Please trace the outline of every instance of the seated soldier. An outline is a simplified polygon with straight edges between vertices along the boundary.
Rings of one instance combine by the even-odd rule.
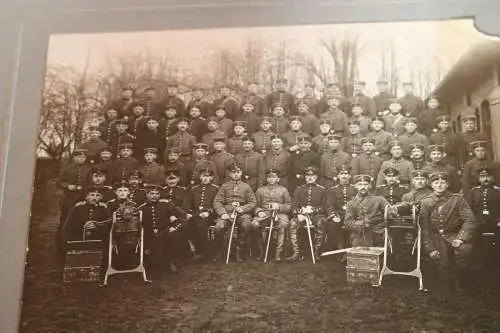
[[[277,261],[281,261],[281,254],[283,250],[285,235],[285,231],[289,223],[288,214],[291,208],[291,197],[287,189],[283,186],[279,184],[279,171],[271,169],[267,173],[267,185],[258,188],[256,194],[257,206],[255,210],[255,216],[252,223],[257,229],[251,236],[256,243],[258,248],[259,255],[256,260],[262,260],[264,253],[264,241],[259,229],[265,225],[270,225],[270,219],[273,218],[273,213],[277,214],[274,226],[277,230],[278,236],[275,259]]]
[[[110,200],[106,203],[109,213],[112,214],[118,210],[119,208],[132,206],[136,206],[136,202],[130,200],[130,186],[125,180],[114,183],[115,193],[115,198]]]
[[[96,165],[90,170],[89,177],[88,186],[98,187],[101,191],[103,196],[102,201],[106,203],[114,197],[114,192],[112,187],[104,184],[108,183],[106,182],[107,177],[107,172],[102,169],[100,165]],[[81,199],[84,200],[84,198]]]
[[[156,271],[158,277],[161,277],[164,269],[164,263],[168,261],[170,271],[174,273],[178,271],[177,265],[179,245],[181,237],[182,225],[182,221],[185,217],[185,212],[180,208],[176,206],[164,199],[160,199],[160,195],[161,187],[156,185],[149,185],[146,189],[147,202],[141,207],[144,232],[144,237],[145,253],[150,256],[151,260],[147,262],[148,266]]]
[[[214,175],[214,183],[219,184],[218,170],[214,162],[213,162],[207,158],[209,148],[206,144],[202,143],[198,143],[193,145],[194,158],[191,164],[190,170],[191,178],[190,184],[198,184],[200,177],[200,172],[203,170],[209,169],[213,171]]]
[[[295,216],[292,218],[290,226],[290,239],[292,246],[293,254],[286,259],[291,261],[299,259],[299,248],[297,236],[298,227],[306,224],[306,215],[310,217],[310,221],[315,227],[314,252],[314,256],[319,259],[320,253],[320,249],[324,239],[326,215],[326,204],[328,201],[328,192],[326,188],[317,184],[318,174],[317,168],[309,167],[304,170],[305,184],[297,188],[294,193],[292,201],[292,210]]]
[[[397,169],[390,167],[382,171],[385,178],[385,184],[379,185],[376,189],[376,194],[383,197],[392,205],[396,204],[400,202],[403,195],[408,192],[408,187],[400,185],[399,178],[399,173]]]
[[[355,186],[357,190],[357,195],[348,203],[346,208],[344,224],[346,228],[351,234],[351,243],[353,247],[374,246],[383,246],[384,216],[385,207],[390,203],[383,197],[370,193],[372,178],[368,175],[355,175],[354,180]]]
[[[212,225],[215,219],[215,213],[213,207],[213,202],[218,190],[218,186],[214,185],[213,182],[214,175],[212,170],[207,169],[200,172],[200,182],[198,185],[194,185],[187,193],[183,205],[184,210],[188,213],[187,218],[186,230],[188,239],[194,245],[195,251],[195,259],[205,256],[208,250],[207,245],[207,228]]]
[[[463,286],[461,278],[466,278],[465,274],[470,263],[469,261],[472,248],[470,241],[476,229],[476,221],[469,205],[462,195],[448,192],[448,175],[445,171],[430,174],[429,178],[433,193],[422,200],[420,211],[420,221],[422,228],[423,247],[436,266],[439,279],[441,283],[440,290],[449,291],[453,288],[460,292]]]
[[[175,206],[180,207],[182,206],[188,192],[186,188],[178,185],[180,178],[179,172],[173,171],[166,175],[166,181],[165,179],[166,185],[162,189],[160,196],[161,199],[165,199],[173,203]]]
[[[221,185],[213,202],[214,209],[218,216],[215,222],[216,227],[215,244],[215,255],[213,259],[214,262],[220,259],[224,250],[224,232],[227,227],[230,227],[234,217],[239,225],[240,236],[236,249],[236,258],[237,262],[242,262],[241,253],[241,249],[243,241],[248,233],[251,233],[254,228],[251,222],[251,212],[255,209],[256,203],[255,195],[249,185],[241,181],[242,171],[240,167],[234,164],[228,168],[229,174],[231,180]]]

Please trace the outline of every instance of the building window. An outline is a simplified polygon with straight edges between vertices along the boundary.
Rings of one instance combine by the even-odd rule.
[[[470,106],[472,104],[471,99],[471,95],[472,94],[468,93],[465,96],[465,98],[466,106]]]

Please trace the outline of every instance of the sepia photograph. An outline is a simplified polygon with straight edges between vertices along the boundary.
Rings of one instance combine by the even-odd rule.
[[[245,27],[78,34],[54,34],[50,35],[40,111],[36,155],[19,332],[465,332],[500,332],[499,297],[500,223],[500,129],[500,38],[479,33],[472,19],[457,20]]]

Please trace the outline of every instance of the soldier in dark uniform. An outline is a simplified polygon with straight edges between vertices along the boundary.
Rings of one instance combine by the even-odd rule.
[[[109,177],[112,183],[119,181],[123,179],[127,179],[133,171],[138,168],[139,164],[137,160],[132,156],[133,152],[133,144],[129,143],[124,143],[119,146],[119,155],[117,159],[111,164],[109,171]]]
[[[235,155],[241,152],[242,152],[242,139],[247,135],[246,132],[247,123],[243,121],[234,121],[233,126],[233,130],[232,137],[228,140],[228,144],[227,149],[228,153]]]
[[[215,173],[216,184],[221,184],[228,180],[228,167],[234,163],[234,158],[233,154],[227,152],[225,144],[225,137],[222,136],[214,138],[214,153],[208,159],[213,162],[216,168],[216,175]]]
[[[102,149],[107,147],[106,142],[101,139],[101,133],[98,127],[92,126],[88,128],[89,134],[89,139],[81,144],[79,147],[81,149],[87,150],[87,162],[90,164],[94,164],[99,162],[99,154]]]
[[[407,117],[401,113],[401,106],[395,98],[390,100],[389,108],[390,112],[384,119],[385,123],[385,130],[390,133],[396,138],[397,138],[405,132],[405,126]]]
[[[330,192],[330,201],[327,205],[329,208],[328,216],[338,217],[340,219],[332,219],[327,225],[327,242],[328,248],[337,249],[341,249],[345,247],[348,240],[345,234],[344,227],[345,210],[349,201],[357,194],[357,189],[350,183],[352,171],[348,165],[342,165],[338,170],[337,178],[338,180],[338,185],[336,185],[332,188],[327,188]],[[341,257],[340,261],[345,260],[345,257]]]
[[[194,106],[198,107],[200,109],[201,113],[204,118],[215,115],[214,114],[214,110],[209,102],[203,99],[204,92],[202,88],[197,87],[196,86],[193,90],[193,99],[189,102],[187,106],[187,110],[189,110]],[[187,117],[187,113],[186,115],[182,115],[182,117]]]
[[[73,151],[72,157],[73,161],[65,167],[62,170],[56,183],[57,187],[64,191],[61,201],[60,219],[57,236],[59,241],[62,231],[62,227],[67,217],[70,210],[81,197],[84,189],[87,187],[87,184],[90,167],[86,162],[87,156],[87,150],[77,149]]]
[[[298,116],[300,117],[302,124],[302,131],[312,137],[315,137],[320,134],[320,127],[319,120],[316,115],[311,112],[311,108],[306,100],[304,99],[297,99],[296,101],[298,112]]]
[[[445,156],[444,147],[440,145],[432,145],[428,147],[429,160],[431,161],[422,169],[429,175],[432,173],[439,172],[447,172],[448,174],[449,191],[456,193],[460,191],[461,185],[460,178],[456,169],[456,168],[451,165],[446,163]]]
[[[424,135],[420,133],[416,132],[417,126],[417,118],[406,118],[404,124],[404,128],[405,132],[398,136],[398,141],[400,141],[402,145],[403,151],[403,156],[408,159],[410,155],[410,145],[414,143],[419,143],[424,146],[425,150],[429,144],[428,138]]]
[[[146,148],[144,151],[144,157],[145,163],[138,168],[142,175],[143,175],[142,179],[146,185],[157,185],[162,186],[165,182],[165,170],[164,166],[160,164],[156,161],[158,153],[156,148]]]
[[[377,82],[378,94],[373,97],[374,102],[377,113],[377,115],[381,115],[383,111],[389,109],[389,105],[391,104],[390,100],[396,97],[390,93],[389,90],[389,85],[387,80],[380,80],[378,81]]]
[[[271,137],[275,135],[271,130],[272,126],[272,118],[264,116],[261,121],[260,128],[261,130],[253,134],[252,138],[255,140],[255,151],[264,154],[270,150],[271,142]]]
[[[213,102],[213,107],[218,107],[222,104],[224,106],[226,111],[226,115],[229,119],[234,120],[239,116],[240,112],[240,107],[238,103],[231,95],[231,91],[229,85],[222,85],[220,88],[220,97]]]
[[[318,108],[318,103],[319,101],[315,95],[314,90],[314,85],[312,84],[305,84],[304,89],[304,94],[302,98],[301,98],[299,103],[299,99],[296,99],[296,101],[297,109],[299,116],[301,112],[298,106],[302,103],[304,103],[307,107],[308,112],[313,116],[317,117],[318,118],[320,114],[320,110]],[[316,134],[312,133],[307,133],[312,136],[317,135],[317,132]]]
[[[479,225],[478,230],[478,249],[479,261],[485,277],[489,274],[488,270],[492,268],[496,271],[496,265],[500,256],[500,204],[500,187],[494,185],[495,181],[493,172],[490,168],[486,167],[478,171],[479,178],[478,181],[479,185],[471,189],[469,204]],[[489,241],[483,234],[492,234],[494,248],[492,249]]]
[[[102,149],[101,150],[99,154],[99,167],[105,172],[107,176],[106,179],[106,183],[110,185],[111,181],[109,177],[109,172],[108,174],[111,165],[113,161],[112,159],[112,155],[111,150],[107,147]]]
[[[290,166],[290,177],[288,183],[288,187],[289,191],[293,193],[297,187],[304,184],[303,170],[307,167],[312,166],[319,169],[320,165],[320,156],[311,150],[311,144],[312,146],[311,138],[306,134],[298,137],[298,150],[290,155],[289,168]]]
[[[254,139],[246,136],[243,140],[243,152],[242,152],[234,157],[234,162],[242,169],[243,173],[243,180],[251,186],[252,190],[256,191],[258,187],[264,183],[265,173],[263,161],[263,155],[254,151]]]
[[[358,156],[352,159],[351,164],[351,168],[352,175],[364,174],[372,176],[373,179],[376,179],[380,170],[381,166],[384,161],[380,156],[375,155],[374,151],[375,149],[375,139],[372,137],[365,137],[361,139],[361,144],[363,152]]]
[[[258,117],[267,116],[269,112],[266,103],[264,99],[258,95],[258,84],[256,81],[252,81],[248,83],[248,94],[242,99],[246,102],[243,103],[251,103],[254,107],[253,113],[255,113]],[[244,105],[242,102],[242,106]]]
[[[127,198],[134,202],[138,205],[142,205],[146,200],[146,193],[143,187],[142,176],[142,175],[139,170],[135,169],[129,176],[128,180],[128,184],[130,192]]]
[[[280,177],[280,184],[286,187],[288,186],[288,175],[290,159],[290,153],[283,148],[283,141],[280,137],[276,135],[271,138],[271,147],[270,151],[266,152],[263,157],[264,169],[266,173],[271,169],[279,171]]]
[[[163,137],[167,138],[173,135],[177,132],[177,126],[178,114],[177,107],[173,104],[166,104],[164,112],[164,118],[160,120],[159,125],[159,130]]]
[[[425,107],[424,103],[421,98],[418,97],[413,94],[413,82],[403,82],[403,88],[405,92],[405,95],[399,99],[399,103],[401,104],[402,108],[402,113],[407,117],[418,117],[424,111]]]
[[[174,171],[169,172],[171,173],[166,174],[165,181],[166,186],[163,187],[160,193],[160,199],[166,199],[173,204],[178,207],[182,207],[188,192],[186,188],[179,185],[180,176],[178,172]]]
[[[64,222],[62,229],[64,244],[69,241],[79,241],[87,239],[97,239],[104,240],[106,233],[106,228],[111,222],[109,218],[110,216],[106,204],[102,202],[102,194],[98,188],[94,187],[89,187],[86,191],[86,196],[85,201],[80,201],[75,203]]]
[[[320,120],[325,119],[329,120],[332,127],[331,130],[336,134],[343,136],[347,134],[349,125],[349,119],[347,115],[343,111],[339,109],[339,105],[340,101],[339,101],[338,97],[332,96],[327,96],[326,100],[328,105],[328,109],[320,115]]]
[[[130,199],[130,186],[125,179],[114,184],[115,191],[114,192],[114,197],[106,202],[107,207],[110,215],[118,210],[123,207],[133,207],[137,206],[137,203]]]
[[[329,108],[328,99],[335,98],[339,101],[338,106],[340,110],[347,114],[350,110],[349,100],[344,96],[343,96],[338,83],[330,82],[326,84],[325,90],[324,97],[320,99],[317,105],[317,113],[319,118],[322,113],[326,112]]]
[[[321,156],[328,150],[328,137],[331,132],[331,121],[327,119],[322,119],[319,121],[320,127],[320,132],[317,136],[313,138],[313,147],[312,149]],[[341,136],[339,136],[340,138],[341,140]]]
[[[151,86],[145,88],[145,98],[141,102],[144,108],[144,114],[147,118],[152,117],[159,118],[164,110],[164,105],[157,97],[157,93],[155,88]]]
[[[180,163],[179,156],[180,158],[179,150],[176,148],[165,149],[164,160],[165,173],[178,172],[180,176],[179,185],[183,186],[187,186],[190,182],[190,177],[189,173],[188,166],[181,162]]]
[[[226,133],[223,131],[219,129],[219,125],[218,121],[216,117],[209,117],[207,120],[207,124],[208,132],[203,135],[201,142],[207,144],[209,147],[210,153],[214,152],[213,148],[214,138],[217,137],[224,137],[225,139],[225,143],[227,144],[228,137]]]
[[[271,113],[272,115],[271,122],[272,126],[271,130],[276,134],[281,136],[287,132],[289,127],[289,122],[287,117],[285,116],[287,112],[286,106],[279,102],[277,102],[272,105],[272,109]]]
[[[301,118],[298,116],[290,116],[289,119],[289,124],[290,130],[282,135],[283,142],[285,147],[290,153],[296,153],[299,149],[299,137],[310,136],[301,130],[302,126]]]
[[[458,136],[454,133],[450,127],[450,116],[446,115],[441,115],[436,118],[437,125],[437,129],[430,136],[430,144],[435,145],[442,145],[446,154],[445,159],[447,163],[451,165],[458,170],[459,165],[458,162],[459,149]]]
[[[359,105],[365,113],[368,118],[372,118],[377,116],[377,112],[375,102],[369,97],[364,94],[365,86],[366,88],[366,83],[362,81],[359,81],[354,84],[354,96],[353,98]]]
[[[328,150],[321,156],[320,163],[320,182],[324,187],[330,188],[334,186],[337,182],[337,178],[336,178],[338,171],[342,165],[347,165],[351,163],[351,156],[345,152],[341,151],[339,148],[341,139],[340,135],[333,134],[328,136]]]
[[[200,172],[200,182],[198,185],[194,185],[189,191],[187,191],[185,200],[183,204],[184,209],[188,214],[188,219],[186,229],[188,238],[194,245],[197,256],[205,256],[209,250],[207,246],[207,231],[209,226],[213,225],[216,216],[213,207],[213,202],[219,188],[213,182],[213,172],[207,169]]]
[[[425,168],[427,164],[425,151],[426,153],[426,146],[421,143],[417,142],[413,143],[410,143],[408,146],[409,159],[412,163],[415,170],[420,170]]]
[[[350,232],[351,246],[355,247],[362,246],[383,246],[384,216],[385,207],[390,203],[382,196],[372,194],[370,190],[372,186],[372,178],[368,175],[356,175],[354,178],[354,183],[357,190],[357,194],[352,200],[347,203],[344,222],[345,228]]]
[[[207,169],[212,171],[214,175],[214,183],[219,185],[219,180],[218,171],[215,163],[207,158],[208,154],[208,146],[203,143],[198,143],[193,146],[194,154],[194,158],[192,162],[188,167],[190,171],[191,178],[190,183],[193,184],[197,184],[200,178],[200,174],[202,170],[207,170]]]
[[[146,195],[147,199],[146,204],[141,207],[144,232],[144,243],[146,251],[149,256],[150,260],[147,261],[148,271],[153,269],[157,271],[157,276],[161,278],[164,268],[165,261],[168,261],[171,272],[177,272],[178,268],[176,262],[179,256],[178,252],[181,238],[182,226],[182,221],[186,216],[185,212],[179,207],[165,199],[160,199],[161,186],[151,185],[146,188]]]
[[[295,102],[295,97],[291,93],[287,92],[287,87],[288,81],[285,79],[277,79],[275,83],[275,88],[276,90],[267,95],[265,99],[268,109],[274,109],[274,104],[277,103],[284,105],[284,108],[289,114],[296,115],[297,113]]]
[[[428,137],[430,137],[437,127],[438,121],[438,117],[445,115],[439,108],[439,100],[433,96],[428,99],[427,106],[428,108],[423,110],[418,113],[417,118],[418,131]]]
[[[256,106],[249,101],[245,99],[242,103],[242,112],[236,119],[236,121],[244,122],[246,129],[246,134],[250,136],[259,131],[261,118],[257,113]]]
[[[102,201],[106,203],[107,201],[111,200],[114,196],[114,192],[112,186],[106,185],[107,181],[107,175],[106,171],[102,169],[98,164],[90,169],[89,175],[89,179],[87,183],[89,187],[90,186],[99,188],[102,195],[103,196]],[[84,198],[81,199],[84,200]]]
[[[315,257],[319,259],[320,251],[325,235],[327,208],[325,204],[329,198],[328,190],[316,182],[318,179],[318,170],[314,167],[307,167],[304,171],[305,184],[298,187],[293,194],[292,203],[292,211],[295,216],[291,219],[290,228],[290,237],[293,253],[287,260],[297,260],[299,257],[299,249],[297,236],[298,228],[306,224],[306,215],[310,216],[310,222],[315,226],[315,230],[313,244]]]
[[[135,102],[132,106],[132,115],[127,119],[128,125],[128,132],[135,137],[141,136],[140,134],[146,127],[146,120],[150,117],[146,116],[145,109],[144,105],[140,102]]]
[[[197,142],[201,142],[203,135],[207,133],[208,131],[207,123],[206,119],[201,117],[201,111],[198,107],[194,106],[188,110],[189,112],[190,121],[189,126],[189,133],[190,133],[195,137]]]
[[[371,130],[371,122],[372,122],[371,118],[366,115],[366,112],[362,107],[361,103],[355,99],[351,102],[351,114],[350,121],[355,121],[359,122],[360,126],[360,132],[362,136],[366,136]]]
[[[177,127],[178,131],[173,135],[167,138],[167,148],[178,148],[180,155],[180,161],[186,164],[190,162],[192,158],[193,145],[196,143],[196,138],[192,135],[187,132],[189,125],[188,119],[184,118],[180,118],[177,123]]]
[[[368,136],[374,138],[375,142],[375,155],[380,156],[383,160],[387,160],[391,158],[389,143],[394,140],[394,136],[390,133],[384,130],[384,119],[379,116],[372,118],[371,128],[374,130],[368,134]]]
[[[413,170],[413,164],[407,160],[402,157],[403,151],[401,143],[398,141],[392,141],[390,144],[391,159],[383,162],[378,175],[376,182],[377,186],[384,183],[384,176],[383,171],[386,169],[391,167],[396,169],[399,173],[399,179],[402,185],[406,185],[410,183],[411,173]]]
[[[111,138],[109,145],[112,155],[115,159],[119,158],[119,147],[123,144],[130,144],[134,145],[136,137],[128,133],[127,134],[128,128],[128,124],[127,120],[123,119],[119,119],[116,123],[116,131],[117,131],[116,135]]]
[[[360,132],[360,123],[352,119],[349,123],[349,131],[342,141],[342,150],[349,154],[353,158],[359,156],[362,152],[362,147],[361,141],[363,137]]]
[[[165,145],[166,143],[165,138],[159,129],[159,124],[158,119],[154,118],[148,118],[146,121],[146,127],[143,131],[138,134],[136,141],[136,149],[140,152],[144,152],[148,148],[154,148],[157,150],[157,154],[162,154],[159,156],[162,156],[165,149]],[[140,156],[139,161],[144,162],[144,156]]]
[[[133,94],[134,94],[134,90],[131,86],[127,86],[123,88],[121,97],[117,99],[112,101],[108,107],[108,109],[113,109],[117,111],[118,113],[118,117],[120,118],[125,117],[129,117],[131,113],[131,106],[134,101]]]
[[[215,108],[215,115],[217,119],[218,123],[218,126],[219,130],[223,131],[227,137],[228,137],[232,136],[233,132],[232,133],[233,127],[233,120],[227,117],[227,113],[226,108],[224,105],[220,105],[216,107]]]
[[[431,194],[432,190],[428,186],[428,173],[423,170],[414,170],[412,173],[412,189],[408,192],[404,194],[401,199],[401,202],[411,206],[419,205],[422,200],[423,199]]]
[[[484,140],[478,140],[470,143],[470,148],[474,157],[465,164],[462,174],[462,188],[464,197],[469,200],[470,190],[471,188],[479,185],[478,180],[479,170],[487,167],[491,169],[495,180],[495,185],[500,186],[500,164],[487,157],[487,148],[488,142]]]
[[[392,206],[400,202],[403,195],[409,191],[408,187],[399,184],[399,172],[395,168],[389,167],[383,171],[385,178],[385,183],[376,187],[376,195],[384,197]]]
[[[478,132],[476,126],[477,117],[472,109],[468,109],[461,114],[462,127],[462,132],[458,134],[459,160],[459,170],[463,170],[467,162],[473,158],[473,154],[470,149],[472,141],[482,140],[487,139],[482,133]]]
[[[214,199],[213,207],[218,217],[215,222],[216,230],[216,238],[215,242],[216,254],[213,261],[219,260],[224,250],[224,240],[223,235],[224,231],[227,227],[231,227],[232,219],[232,214],[237,213],[236,221],[239,225],[240,236],[236,249],[236,258],[237,262],[242,262],[241,249],[243,240],[250,234],[254,232],[255,227],[251,222],[251,215],[256,206],[256,198],[254,193],[249,185],[241,181],[242,171],[237,165],[231,165],[229,171],[231,180],[221,185]]]
[[[116,123],[119,118],[118,117],[118,111],[114,109],[108,109],[105,114],[104,116],[104,120],[99,126],[99,127],[101,134],[101,139],[108,145],[110,145],[111,139],[117,134],[116,131]]]
[[[167,86],[167,94],[163,100],[161,101],[161,105],[173,105],[177,111],[179,115],[183,117],[187,116],[186,114],[186,110],[184,102],[179,96],[178,86],[176,83],[170,82]]]
[[[439,290],[448,290],[454,286],[458,292],[461,288],[460,279],[469,265],[469,260],[472,248],[470,241],[476,229],[476,223],[473,212],[462,195],[448,192],[447,172],[432,173],[429,178],[433,193],[422,200],[419,217],[422,230],[423,247],[437,266],[438,275],[442,284]]]
[[[259,187],[256,192],[256,203],[255,214],[252,223],[255,227],[255,233],[251,235],[251,241],[257,245],[259,255],[256,259],[261,260],[264,255],[264,240],[259,230],[265,225],[270,225],[270,221],[274,210],[276,213],[276,220],[274,226],[277,230],[277,240],[275,260],[281,261],[281,255],[283,251],[286,227],[288,229],[289,221],[288,215],[291,209],[291,197],[288,190],[283,186],[279,185],[280,176],[278,171],[270,169],[266,177],[267,181],[266,185]]]

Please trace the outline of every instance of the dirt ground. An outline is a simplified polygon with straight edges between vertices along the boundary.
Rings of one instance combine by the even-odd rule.
[[[53,241],[58,215],[57,198],[52,187],[34,199],[30,236],[30,249],[27,261],[20,332],[247,332],[296,332],[300,333],[339,332],[401,332],[415,333],[468,332],[500,332],[500,287],[487,286],[452,297],[444,297],[437,293],[419,293],[414,279],[402,277],[390,278],[380,288],[347,284],[345,267],[333,260],[326,260],[314,265],[308,261],[291,264],[233,263],[229,265],[208,263],[184,266],[179,273],[149,284],[144,284],[139,277],[120,275],[112,278],[106,289],[90,284],[63,284],[57,271]]]

